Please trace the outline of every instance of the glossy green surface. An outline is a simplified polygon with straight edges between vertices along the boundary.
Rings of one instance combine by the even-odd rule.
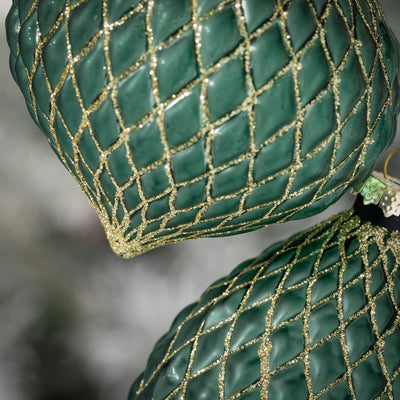
[[[379,155],[393,139],[399,103],[398,46],[375,0],[361,0],[355,6],[351,0],[289,0],[280,2],[255,0],[230,1],[206,0],[106,1],[14,0],[7,22],[7,35],[11,53],[11,70],[24,95],[32,117],[48,138],[52,147],[83,189],[100,216],[114,250],[123,256],[131,256],[160,245],[185,239],[245,232],[268,224],[309,216],[322,210],[333,202],[349,187],[365,177]]]
[[[187,307],[176,317],[170,329],[155,345],[144,371],[134,384],[129,395],[129,400],[196,399],[241,399],[306,400],[312,398],[336,400],[350,399],[363,400],[400,398],[400,333],[399,318],[400,296],[400,231],[389,232],[382,228],[361,221],[351,210],[338,215],[309,230],[268,248],[256,258],[243,262],[228,276],[217,281],[206,290],[197,302]]]

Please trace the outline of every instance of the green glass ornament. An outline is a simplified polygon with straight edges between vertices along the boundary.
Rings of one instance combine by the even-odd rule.
[[[24,95],[30,113],[63,163],[75,178],[98,213],[114,251],[127,258],[157,246],[197,237],[226,235],[253,230],[269,224],[310,216],[326,208],[368,173],[379,155],[392,140],[399,106],[399,71],[398,44],[385,21],[377,0],[192,0],[22,0],[14,0],[7,22],[7,35],[11,53],[11,70]]]
[[[176,317],[170,329],[155,345],[143,373],[132,386],[129,400],[239,399],[244,400],[289,400],[400,399],[400,217],[383,218],[391,227],[381,227],[382,210],[373,205],[365,206],[360,199],[353,210],[342,213],[308,230],[269,248],[255,258],[242,263],[227,277],[217,281],[206,290],[198,301],[187,307]]]

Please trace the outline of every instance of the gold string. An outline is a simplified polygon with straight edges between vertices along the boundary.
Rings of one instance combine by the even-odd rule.
[[[387,169],[389,161],[390,161],[394,154],[395,154],[400,151],[400,147],[394,149],[387,157],[384,164],[384,171],[383,171],[385,179],[391,180],[387,173]]]

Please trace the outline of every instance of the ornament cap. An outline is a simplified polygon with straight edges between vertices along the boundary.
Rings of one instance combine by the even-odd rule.
[[[388,218],[393,216],[398,217],[400,216],[400,181],[397,179],[388,175],[387,172],[388,163],[394,154],[400,151],[399,147],[389,154],[385,161],[384,168],[384,172],[382,173],[375,171],[370,175],[360,184],[353,188],[353,193],[362,195],[364,205],[371,205],[369,204],[377,205],[381,208],[385,217]]]
[[[362,222],[369,222],[376,226],[384,227],[391,232],[396,231],[400,231],[400,217],[394,215],[387,217],[379,206],[372,204],[366,205],[362,196],[358,195],[355,202],[353,206],[356,215],[359,216]]]

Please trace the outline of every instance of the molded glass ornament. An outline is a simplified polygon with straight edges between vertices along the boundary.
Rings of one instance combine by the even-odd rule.
[[[217,281],[206,290],[198,301],[187,307],[176,317],[170,329],[155,345],[143,373],[132,386],[129,400],[239,399],[300,400],[317,399],[324,400],[355,399],[400,399],[400,218],[391,216],[392,228],[387,229],[374,223],[374,212],[384,215],[377,206],[364,206],[360,199],[354,209],[340,214],[308,230],[269,248],[255,258],[242,263],[227,277]]]
[[[399,106],[399,63],[397,42],[387,25],[377,0],[240,0],[129,0],[14,0],[7,22],[7,35],[11,53],[11,70],[24,95],[31,116],[46,135],[53,149],[81,187],[98,213],[114,251],[123,256],[130,257],[160,245],[197,237],[226,235],[253,230],[269,224],[310,216],[324,209],[369,173],[376,159],[392,140]]]

